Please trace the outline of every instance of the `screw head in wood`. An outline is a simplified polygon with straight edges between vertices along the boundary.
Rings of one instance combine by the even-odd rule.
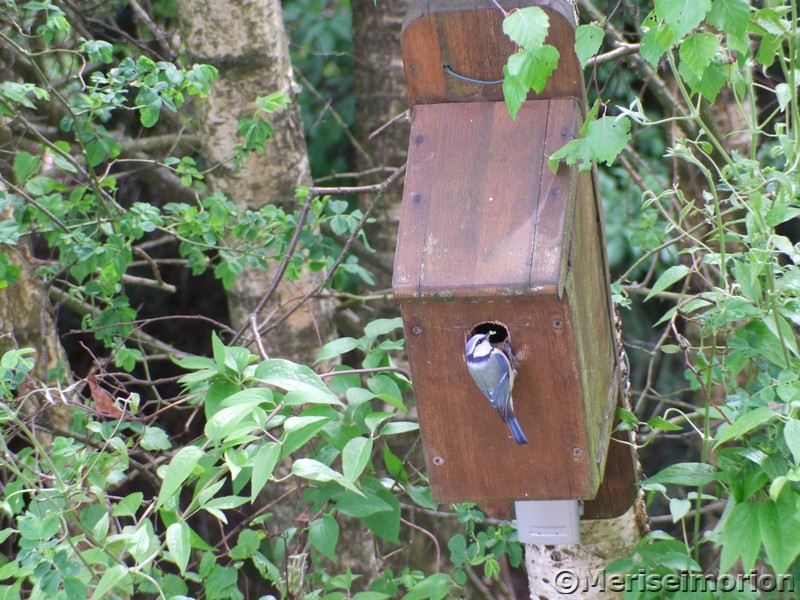
[[[572,450],[572,454],[574,458],[582,458],[584,454],[584,453],[582,449],[578,447],[574,447]]]
[[[559,330],[563,329],[564,324],[562,319],[558,318],[552,321],[552,325],[553,329],[558,330]]]
[[[411,332],[415,337],[419,337],[422,335],[423,331],[422,327],[418,325],[416,325],[411,328]]]
[[[442,466],[444,463],[444,459],[440,456],[434,456],[432,460],[432,463],[436,466]]]

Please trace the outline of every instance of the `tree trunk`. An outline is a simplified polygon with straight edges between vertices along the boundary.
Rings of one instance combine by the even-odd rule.
[[[375,4],[368,2],[353,2],[353,33],[355,61],[356,135],[364,151],[357,154],[357,166],[361,171],[380,166],[401,166],[406,160],[411,120],[403,116],[408,107],[408,103],[402,59],[398,42],[404,17],[413,0],[383,0]],[[402,195],[402,185],[389,188],[374,212],[376,222],[367,229],[368,237],[385,269],[375,272],[377,288],[390,288],[391,276]],[[362,177],[361,184],[375,183],[386,175],[375,174]],[[370,135],[394,119],[398,119],[371,138]]]
[[[276,0],[235,1],[221,4],[212,0],[180,0],[179,10],[183,39],[193,61],[214,65],[221,74],[208,98],[197,105],[203,153],[209,165],[216,165],[226,160],[242,140],[236,129],[239,119],[254,114],[256,98],[274,92],[282,92],[293,100],[295,87],[280,3]],[[310,184],[310,171],[299,107],[295,101],[286,109],[277,111],[271,119],[275,135],[266,143],[264,155],[252,153],[237,173],[223,163],[208,177],[212,185],[243,209],[256,209],[270,203],[281,205],[290,213],[295,205],[294,193],[297,187]],[[263,342],[266,352],[299,361],[313,359],[320,342],[331,338],[331,304],[314,301],[289,317],[277,335],[265,337]],[[274,276],[271,272],[247,267],[228,295],[231,321],[237,328],[247,323],[251,312],[269,287]],[[283,281],[261,315],[266,315],[301,295],[320,281],[319,276],[307,274],[298,282]]]

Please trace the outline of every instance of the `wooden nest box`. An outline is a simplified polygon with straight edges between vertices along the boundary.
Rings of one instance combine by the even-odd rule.
[[[401,308],[426,458],[434,498],[440,502],[579,499],[593,499],[601,482],[618,394],[617,365],[602,215],[593,175],[562,164],[554,175],[547,163],[548,156],[575,137],[587,110],[581,70],[574,52],[574,16],[567,0],[503,2],[505,9],[539,4],[551,20],[548,40],[560,51],[560,63],[542,94],[531,94],[512,122],[499,85],[480,85],[454,77],[446,70],[478,80],[501,80],[506,59],[518,49],[502,32],[502,14],[487,1],[479,8],[462,0],[420,0],[404,22],[401,41],[412,114],[412,125],[393,281],[394,296]],[[466,370],[465,343],[474,332],[495,330],[495,340],[508,339],[519,362],[513,397],[517,417],[530,443],[519,446]]]

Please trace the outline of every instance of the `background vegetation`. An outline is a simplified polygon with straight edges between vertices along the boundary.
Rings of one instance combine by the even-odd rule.
[[[295,100],[266,88],[238,122],[238,143],[227,159],[213,164],[200,150],[195,108],[214,88],[218,67],[189,61],[178,31],[178,6],[170,2],[4,1],[0,7],[0,120],[0,288],[4,331],[0,331],[0,449],[2,453],[0,598],[345,598],[374,599],[512,595],[522,551],[509,524],[488,519],[472,505],[441,507],[432,502],[422,464],[398,318],[376,318],[372,304],[386,299],[373,285],[377,268],[364,230],[369,202],[385,202],[402,174],[402,164],[383,165],[380,184],[357,186],[358,138],[349,5],[318,0],[290,0],[284,6],[313,174],[319,179],[338,172],[338,179],[305,183],[295,197],[245,210],[209,181],[225,167],[235,170],[262,153],[276,133],[272,122]],[[797,573],[800,533],[800,377],[797,218],[800,214],[797,7],[793,1],[712,0],[602,3],[582,0],[577,52],[585,64],[591,111],[581,137],[551,158],[588,168],[598,162],[616,299],[622,307],[634,410],[622,413],[623,426],[637,430],[653,531],[633,554],[609,565],[620,572],[681,573],[685,580],[730,572]],[[246,268],[271,268],[276,280],[321,273],[318,285],[306,295],[336,303],[340,338],[322,340],[313,356],[293,361],[240,343],[248,323],[231,323],[225,294]],[[504,84],[511,112],[530,88],[539,89],[553,54],[543,42],[547,21],[534,11],[524,28],[512,12],[505,29],[521,46]],[[286,315],[272,316],[263,327],[279,339]],[[776,596],[777,592],[752,589],[743,597]],[[363,540],[367,558],[348,555]],[[643,589],[630,597],[666,597]]]

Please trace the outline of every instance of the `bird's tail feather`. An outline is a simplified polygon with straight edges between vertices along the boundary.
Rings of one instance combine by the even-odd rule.
[[[519,445],[527,444],[528,441],[519,424],[515,416],[511,415],[507,422],[515,442]]]

